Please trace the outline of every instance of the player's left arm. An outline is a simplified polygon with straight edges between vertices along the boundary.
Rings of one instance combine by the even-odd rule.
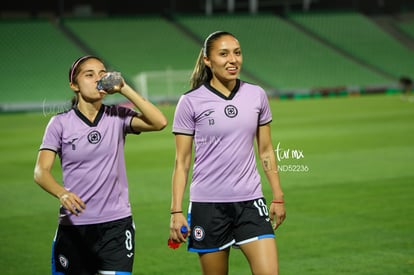
[[[284,204],[284,195],[281,187],[280,180],[277,167],[277,162],[274,151],[271,138],[271,130],[270,123],[258,127],[257,134],[257,138],[258,152],[262,167],[268,180],[272,190],[273,198],[270,207],[269,217],[273,222],[275,229],[283,222],[286,216],[286,212]]]
[[[142,96],[128,85],[125,82],[119,92],[119,93],[126,97],[140,112],[139,115],[133,118],[131,124],[132,129],[137,132],[152,131],[159,131],[165,128],[168,123],[167,119],[163,113],[153,104]]]

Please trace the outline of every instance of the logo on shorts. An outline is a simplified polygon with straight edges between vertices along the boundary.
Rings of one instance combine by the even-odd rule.
[[[92,132],[88,134],[88,141],[93,144],[98,144],[101,139],[101,134],[97,131],[92,131]]]
[[[68,268],[69,263],[68,259],[64,256],[63,255],[59,255],[59,261],[61,266],[66,269]]]
[[[199,226],[195,226],[193,230],[193,236],[196,241],[200,241],[204,239],[205,236],[205,232],[203,228]]]

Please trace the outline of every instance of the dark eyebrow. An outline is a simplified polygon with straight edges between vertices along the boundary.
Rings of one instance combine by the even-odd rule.
[[[228,51],[226,52],[233,51],[237,51],[242,49],[239,47],[237,48],[236,48],[232,50],[227,48],[222,48],[218,50],[220,51]]]
[[[92,70],[86,70],[81,73],[92,73],[95,71],[91,69]],[[99,73],[104,73],[107,71],[105,70],[100,70]]]

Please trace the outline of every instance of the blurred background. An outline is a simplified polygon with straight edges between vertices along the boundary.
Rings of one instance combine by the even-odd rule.
[[[272,136],[275,153],[304,152],[301,160],[291,156],[280,160],[278,168],[286,199],[287,221],[276,231],[280,260],[281,275],[365,275],[414,274],[414,169],[413,79],[414,75],[414,0],[154,0],[150,1],[102,0],[85,1],[45,0],[40,1],[16,0],[0,4],[0,123],[2,130],[0,148],[0,275],[50,274],[50,250],[57,222],[58,200],[47,194],[33,182],[33,168],[45,127],[52,116],[67,109],[74,94],[69,87],[68,72],[73,61],[86,54],[95,54],[105,61],[108,70],[120,71],[129,84],[158,105],[171,122],[164,131],[127,138],[125,153],[130,189],[130,198],[137,229],[135,274],[155,275],[174,274],[178,275],[199,274],[197,255],[182,248],[172,251],[166,245],[169,229],[170,182],[174,163],[175,149],[171,126],[176,102],[179,96],[189,90],[189,77],[205,38],[217,29],[232,32],[239,39],[243,52],[243,66],[241,79],[261,85],[268,94],[273,117]],[[248,264],[241,251],[232,250],[230,274],[250,275]],[[124,103],[123,98],[112,95],[105,99],[113,103]],[[263,182],[263,191],[267,199],[272,197],[269,185]],[[56,163],[53,171],[57,180],[61,179],[60,165]]]
[[[72,62],[80,56],[93,53],[104,59],[110,70],[119,70],[129,83],[151,100],[157,102],[175,102],[180,94],[188,90],[188,79],[205,37],[213,31],[224,30],[234,33],[241,43],[244,55],[244,65],[241,78],[260,85],[274,98],[299,98],[372,93],[396,93],[411,85],[414,74],[414,0],[354,0],[350,1],[306,0],[159,0],[146,1],[114,0],[84,1],[45,0],[41,1],[8,1],[0,6],[0,58],[1,62],[0,75],[2,90],[0,97],[0,111],[38,110],[47,108],[57,110],[65,107],[72,95],[68,85],[68,71]],[[111,96],[111,101],[122,100]]]

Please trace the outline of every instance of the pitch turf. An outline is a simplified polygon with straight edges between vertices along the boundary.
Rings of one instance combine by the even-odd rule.
[[[328,98],[286,101],[271,100],[274,118],[272,132],[275,149],[279,143],[280,174],[285,194],[287,213],[287,219],[281,228],[276,231],[279,248],[281,275],[313,274],[414,274],[414,168],[414,103],[402,101],[399,94],[355,97]],[[50,274],[50,248],[56,226],[58,201],[39,188],[32,180],[35,159],[45,126],[50,117],[50,113],[27,113],[23,114],[4,114],[0,116],[1,135],[0,230],[0,274]],[[174,160],[174,140],[170,130],[174,106],[161,106],[162,110],[168,115],[170,124],[164,132],[143,134],[137,137],[131,136],[127,137],[126,152],[131,199],[137,231],[136,240],[136,261],[134,274],[200,274],[197,255],[186,251],[184,246],[175,251],[167,248],[169,217],[170,181]],[[250,274],[248,266],[240,250],[232,250],[230,274]],[[60,174],[58,160],[53,171],[57,178]],[[271,191],[265,181],[264,191],[268,199]]]

